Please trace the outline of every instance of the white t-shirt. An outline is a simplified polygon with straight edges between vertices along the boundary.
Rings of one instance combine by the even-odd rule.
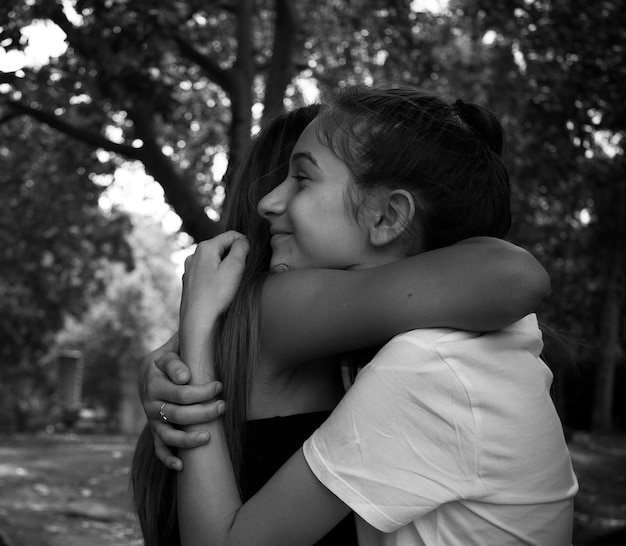
[[[573,498],[578,489],[562,427],[549,393],[553,375],[539,357],[543,344],[534,314],[501,331],[482,334],[448,329],[420,329],[400,335],[388,342],[362,371],[335,411],[304,445],[304,456],[317,478],[371,526],[359,526],[360,545],[491,546],[525,545],[562,546],[571,544]]]

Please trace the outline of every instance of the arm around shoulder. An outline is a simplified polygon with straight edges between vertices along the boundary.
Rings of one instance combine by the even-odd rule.
[[[500,239],[481,237],[466,240],[454,245],[427,252],[375,268],[349,271],[314,269],[293,271],[275,274],[268,278],[263,289],[261,351],[264,361],[280,367],[286,367],[314,359],[357,349],[382,345],[397,334],[417,328],[446,327],[476,331],[489,331],[505,327],[533,311],[549,289],[549,277],[537,259],[524,249]]]
[[[548,273],[538,260],[528,251],[521,247],[500,239],[485,237],[477,237],[460,242],[457,246],[465,245],[476,248],[479,244],[482,248],[480,252],[486,264],[491,264],[492,272],[488,274],[489,281],[493,282],[492,291],[495,295],[494,304],[500,311],[502,315],[498,320],[493,329],[499,329],[512,323],[535,311],[537,307],[549,291],[551,286],[551,281]],[[480,273],[469,270],[468,274]]]

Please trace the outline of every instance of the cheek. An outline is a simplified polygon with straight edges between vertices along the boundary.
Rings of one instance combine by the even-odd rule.
[[[304,193],[301,192],[292,199],[289,204],[289,214],[292,222],[296,228],[310,230],[314,227],[320,216],[323,215],[323,209],[317,201]]]

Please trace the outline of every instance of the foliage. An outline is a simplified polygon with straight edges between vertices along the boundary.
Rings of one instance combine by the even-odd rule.
[[[53,128],[81,142],[83,152],[66,160],[83,173],[112,167],[124,159],[138,160],[163,187],[167,200],[182,219],[183,229],[198,241],[214,234],[221,228],[205,211],[219,211],[231,170],[244,154],[255,126],[275,111],[304,103],[304,79],[324,94],[353,83],[409,83],[456,98],[488,104],[502,119],[509,135],[508,161],[514,185],[513,208],[516,221],[510,238],[534,252],[552,275],[553,289],[541,312],[556,332],[566,332],[562,353],[553,353],[549,361],[570,399],[562,408],[577,426],[589,426],[591,410],[573,414],[592,397],[588,386],[595,377],[597,385],[595,427],[611,427],[613,382],[623,361],[626,270],[624,155],[624,114],[626,14],[617,0],[597,2],[546,0],[507,2],[500,0],[452,0],[441,14],[418,10],[419,2],[370,0],[343,2],[336,0],[224,0],[209,3],[190,0],[158,4],[152,0],[120,2],[110,0],[40,1],[9,0],[0,7],[1,45],[8,49],[24,49],[20,31],[35,20],[51,20],[67,34],[68,51],[46,66],[26,68],[14,74],[5,74],[0,82],[0,122],[25,119],[31,135],[34,125]],[[224,181],[211,168],[226,153],[230,164]],[[53,173],[57,158],[42,153],[41,159]],[[106,150],[110,154],[107,165],[93,161]]]
[[[4,204],[0,227],[0,375],[0,386],[5,415],[22,415],[29,403],[37,400],[38,385],[45,389],[46,381],[40,362],[54,333],[61,327],[65,314],[78,315],[85,309],[86,302],[102,289],[101,264],[107,260],[121,260],[129,266],[133,263],[123,236],[129,225],[125,216],[114,211],[107,215],[98,207],[98,198],[102,190],[91,179],[90,173],[101,172],[102,166],[96,163],[77,168],[86,152],[72,140],[46,128],[37,127],[29,120],[13,120],[0,126],[0,155],[4,161],[0,176],[0,201]],[[16,398],[18,384],[25,396],[21,399]]]
[[[83,403],[89,407],[105,409],[112,421],[119,423],[123,383],[136,384],[136,373],[143,358],[155,347],[167,339],[177,330],[180,282],[173,270],[171,257],[176,247],[172,237],[165,234],[160,226],[147,218],[137,216],[133,218],[134,227],[129,239],[133,252],[135,267],[130,273],[119,263],[107,263],[103,273],[106,290],[99,298],[93,300],[84,314],[76,318],[68,318],[64,328],[57,336],[48,360],[53,360],[54,356],[65,349],[80,350],[85,366],[83,388]],[[136,397],[136,390],[132,388],[132,396]]]
[[[513,234],[514,239],[532,249],[545,263],[552,276],[553,291],[544,308],[544,315],[556,330],[566,333],[565,347],[570,354],[560,365],[572,388],[590,369],[604,386],[595,394],[595,406],[605,405],[594,426],[605,429],[611,428],[615,368],[619,360],[624,361],[624,285],[626,281],[626,190],[624,182],[624,140],[626,113],[622,97],[626,82],[626,67],[623,43],[626,38],[626,17],[619,2],[606,1],[599,3],[544,1],[518,3],[484,2],[458,2],[457,14],[472,20],[472,33],[479,36],[491,35],[493,55],[490,70],[495,76],[489,87],[489,103],[497,105],[505,114],[511,139],[511,170],[516,186],[516,206],[519,219]],[[570,413],[581,403],[571,396]],[[588,415],[576,425],[589,425]]]
[[[266,115],[303,102],[301,90],[292,82],[295,76],[316,78],[321,87],[334,88],[340,81],[371,82],[380,78],[419,81],[419,73],[428,75],[437,68],[431,53],[440,34],[437,27],[443,19],[420,14],[426,33],[417,35],[410,27],[418,21],[408,2],[387,3],[362,0],[352,3],[329,1],[324,6],[310,0],[197,2],[181,1],[158,5],[151,0],[108,2],[100,0],[29,2],[12,0],[0,7],[0,20],[7,20],[0,38],[7,51],[26,47],[19,30],[36,21],[47,20],[56,23],[67,35],[68,51],[44,67],[31,67],[5,76],[6,85],[1,88],[6,115],[28,115],[93,147],[111,151],[116,157],[142,161],[147,171],[163,186],[167,200],[183,220],[183,228],[198,241],[210,236],[220,229],[205,216],[204,207],[219,208],[224,190],[210,168],[220,152],[227,152],[231,170],[248,147],[252,127],[262,111]],[[406,47],[410,54],[396,54]]]

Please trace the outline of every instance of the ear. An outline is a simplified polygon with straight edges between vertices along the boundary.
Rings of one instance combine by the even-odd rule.
[[[414,218],[416,209],[413,195],[408,191],[401,189],[396,189],[380,195],[375,199],[376,203],[372,221],[369,226],[369,235],[370,243],[376,247],[381,247],[389,244],[395,241],[405,232],[408,225],[410,225]]]

